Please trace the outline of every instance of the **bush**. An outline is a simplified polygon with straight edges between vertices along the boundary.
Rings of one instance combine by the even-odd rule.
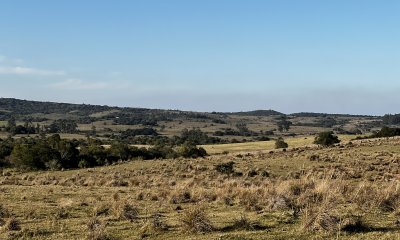
[[[332,131],[328,131],[326,132],[322,132],[318,134],[315,138],[314,143],[319,145],[326,146],[330,146],[340,142],[340,141],[337,136],[333,135],[333,133]]]
[[[203,207],[197,207],[195,206],[186,211],[183,216],[181,220],[185,231],[190,232],[196,233],[200,233],[211,232],[214,228],[211,223]]]
[[[110,240],[117,239],[106,233],[105,228],[105,226],[106,224],[102,222],[96,217],[92,217],[88,222],[86,226],[87,226],[87,231],[88,231],[86,239],[89,240]]]
[[[19,219],[18,221],[16,218],[12,217],[10,218],[6,221],[6,222],[4,226],[5,229],[9,231],[17,231],[21,230]]]
[[[279,137],[275,142],[275,148],[278,149],[283,148],[287,148],[288,146],[288,144],[284,141],[282,137]]]
[[[234,173],[234,167],[233,169],[234,163],[235,162],[231,161],[230,162],[218,164],[215,166],[215,170],[220,173],[226,174],[230,174]]]
[[[137,219],[139,214],[139,210],[135,206],[126,203],[125,205],[124,203],[122,210],[123,210],[122,215],[124,219],[132,221]]]
[[[113,209],[114,211],[115,216],[119,219],[122,219],[131,221],[131,222],[137,219],[139,215],[139,209],[133,205],[129,203],[125,202],[115,202]]]
[[[242,214],[240,217],[241,218],[235,219],[235,220],[232,226],[227,227],[232,230],[241,230],[248,231],[261,230],[265,229],[265,227],[260,225],[258,222],[252,222],[247,216]]]
[[[192,144],[184,144],[179,148],[178,153],[181,156],[187,158],[194,158],[203,157],[207,155],[207,153],[205,149],[201,147],[199,147],[199,148]]]

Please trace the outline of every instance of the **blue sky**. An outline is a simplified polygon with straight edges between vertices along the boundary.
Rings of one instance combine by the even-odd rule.
[[[338,0],[334,1],[288,0],[263,1],[251,0],[202,0],[184,1],[168,0],[124,1],[76,0],[52,1],[2,0],[0,6],[0,96],[37,100],[203,111],[242,111],[258,109],[273,109],[287,113],[304,111],[367,114],[381,114],[399,112],[400,87],[400,1]]]

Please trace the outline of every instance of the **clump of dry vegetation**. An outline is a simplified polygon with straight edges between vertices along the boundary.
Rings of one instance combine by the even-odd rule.
[[[249,219],[245,214],[241,214],[239,218],[235,219],[233,224],[232,225],[227,227],[227,229],[232,230],[252,231],[257,230],[265,230],[266,228],[266,227],[257,222],[255,222]]]
[[[114,238],[105,232],[105,224],[100,220],[96,217],[91,217],[87,223],[87,234],[86,239],[89,240],[114,240],[117,238]]]
[[[208,216],[204,207],[202,206],[193,206],[184,212],[184,213],[181,219],[182,227],[183,225],[183,230],[187,232],[198,233],[202,233],[211,232],[214,228]]]
[[[117,201],[114,203],[113,210],[112,208],[115,217],[118,219],[121,219],[131,221],[131,222],[137,220],[137,219],[139,215],[139,210],[137,207],[130,203],[125,201]]]
[[[8,231],[17,231],[21,230],[20,223],[21,222],[14,217],[11,217],[6,220],[4,225],[3,228]]]
[[[160,233],[167,231],[169,227],[163,218],[165,217],[161,214],[162,213],[157,212],[153,214],[150,217],[145,220],[140,229],[140,237],[143,238],[155,236]]]

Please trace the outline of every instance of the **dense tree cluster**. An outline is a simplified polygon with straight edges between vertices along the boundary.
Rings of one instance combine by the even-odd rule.
[[[39,132],[40,127],[39,125],[35,126],[37,127],[33,126],[32,122],[28,121],[25,122],[24,125],[17,125],[15,120],[12,116],[9,120],[8,118],[7,124],[5,128],[6,131],[12,135],[21,134],[33,134]]]
[[[379,131],[373,134],[371,137],[389,137],[400,136],[400,128],[392,128],[385,126],[386,127],[381,127],[383,128]]]
[[[75,133],[79,130],[76,129],[78,128],[77,124],[74,120],[60,119],[58,120],[56,120],[51,124],[47,127],[47,132],[50,133]]]
[[[328,128],[332,128],[337,125],[339,125],[339,126],[347,124],[349,121],[349,119],[338,119],[334,117],[329,116],[325,116],[316,120],[313,122],[299,122],[295,124],[298,126],[304,126],[315,127]]]
[[[246,123],[242,122],[235,124],[236,128],[236,130],[231,128],[224,128],[220,130],[215,131],[214,134],[216,136],[259,136],[259,133],[252,131],[248,128]]]
[[[44,125],[40,125],[38,122],[35,126],[31,121],[24,121],[23,125],[17,124],[15,118],[11,116],[8,120],[6,125],[4,129],[7,132],[11,135],[24,134],[28,134],[51,133],[78,133],[78,126],[74,120],[66,120],[64,119],[56,120],[48,126]]]
[[[181,144],[188,143],[196,145],[210,144],[217,143],[221,142],[221,139],[214,137],[210,137],[199,129],[193,129],[187,130],[189,129],[184,129],[181,134],[180,136],[174,138],[175,143],[173,144]]]
[[[383,124],[388,125],[395,125],[400,124],[400,114],[387,114],[382,117]]]
[[[176,147],[165,145],[158,145],[148,148],[140,148],[120,142],[114,142],[110,145],[106,146],[99,140],[89,138],[88,141],[68,140],[62,139],[56,134],[49,137],[28,138],[0,140],[0,167],[10,166],[22,169],[36,170],[45,169],[60,169],[81,168],[108,165],[118,161],[127,161],[133,159],[149,159],[170,158],[185,157],[189,158],[202,157],[207,155],[206,151],[202,148],[200,148],[195,145],[188,143]]]
[[[400,128],[393,128],[385,126],[381,128],[381,130],[375,132],[371,135],[369,136],[359,136],[355,139],[365,139],[374,138],[391,137],[400,136]]]
[[[128,129],[120,133],[119,138],[122,140],[127,140],[134,139],[134,137],[139,136],[158,136],[159,134],[156,130],[152,128],[146,127],[147,128],[132,129]]]
[[[320,119],[316,124],[317,127],[332,128],[335,124],[336,126],[337,122],[335,118],[329,117],[325,117],[327,118]]]
[[[158,120],[155,118],[149,118],[141,116],[137,116],[126,114],[128,115],[120,115],[120,116],[115,118],[114,121],[115,124],[128,125],[140,125],[138,124],[149,126],[157,126],[158,124]]]

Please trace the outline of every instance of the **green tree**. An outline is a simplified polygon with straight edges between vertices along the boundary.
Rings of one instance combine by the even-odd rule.
[[[129,159],[130,157],[130,149],[129,145],[120,142],[117,142],[113,143],[109,149],[108,149],[112,157],[113,158],[117,160],[123,160],[125,161]]]
[[[91,130],[91,136],[96,136],[97,131],[96,130],[96,126],[94,125],[92,125]]]
[[[106,164],[107,156],[108,155],[106,150],[103,146],[95,144],[90,144],[89,146],[83,147],[81,149],[80,153],[82,162],[84,163],[79,163],[81,168],[82,167],[91,167],[104,165]]]
[[[330,146],[334,144],[339,143],[340,141],[336,135],[334,135],[332,131],[325,131],[327,132],[322,132],[318,134],[315,138],[314,143],[319,145],[326,146]]]
[[[58,144],[57,151],[59,152],[60,156],[60,166],[67,169],[72,168],[76,168],[78,167],[79,159],[79,151],[77,148],[76,144],[72,142],[64,140],[61,140]]]
[[[19,144],[15,145],[13,150],[11,154],[11,162],[15,167],[23,169],[33,169],[35,170],[40,169],[44,169],[49,168],[49,163],[55,166],[54,162],[58,164],[59,158],[59,153],[43,142],[32,144]]]
[[[17,124],[16,126],[16,121],[14,117],[11,117],[7,122],[6,131],[10,133],[11,135],[15,135]]]
[[[18,144],[16,145],[15,145],[13,150],[11,154],[11,162],[15,167],[23,169],[31,169],[38,168],[40,167],[40,163],[36,161],[31,150],[29,146],[25,144]]]
[[[75,121],[74,120],[60,119],[59,120],[55,120],[52,124],[48,126],[48,132],[51,133],[74,133],[78,132],[78,127]]]
[[[284,115],[280,117],[277,122],[278,131],[282,132],[283,131],[287,131],[289,130],[291,125],[292,125],[292,122],[287,120],[287,119],[286,115]]]
[[[4,140],[0,140],[0,167],[2,167],[6,165],[8,165],[8,158],[11,154],[13,149],[13,145],[12,141],[8,140],[2,141]]]

